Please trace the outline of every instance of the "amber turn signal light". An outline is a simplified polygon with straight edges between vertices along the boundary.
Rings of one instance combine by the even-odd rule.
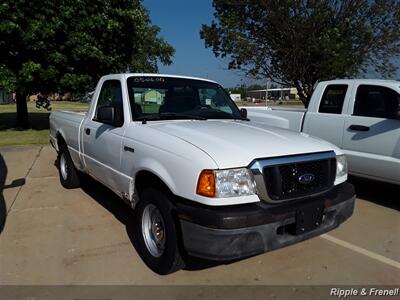
[[[214,171],[210,170],[203,170],[200,174],[197,185],[197,191],[196,189],[197,194],[207,197],[215,197],[216,195],[215,180],[215,176]]]

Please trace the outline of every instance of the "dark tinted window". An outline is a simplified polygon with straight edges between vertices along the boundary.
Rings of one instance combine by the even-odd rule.
[[[319,109],[319,113],[341,114],[345,97],[347,90],[348,86],[346,85],[328,85],[326,88],[322,97]]]
[[[100,107],[109,106],[114,107],[115,111],[115,115],[117,123],[123,124],[123,106],[122,91],[121,84],[119,80],[108,80],[103,83],[99,96],[96,109],[95,118],[96,120],[98,110]]]
[[[357,90],[353,114],[357,116],[361,116],[381,118],[385,118],[396,119],[398,112],[400,104],[400,95],[395,91],[389,88],[380,86],[368,85],[360,85]]]

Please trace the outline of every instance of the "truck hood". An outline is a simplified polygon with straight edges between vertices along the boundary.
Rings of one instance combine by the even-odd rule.
[[[338,148],[331,144],[322,140],[310,137],[306,134],[296,132],[246,121],[222,120],[208,120],[206,121],[188,120],[183,121],[155,122],[147,125],[166,134],[179,138],[191,144],[205,152],[215,161],[219,168],[224,168],[243,167],[248,165],[255,159],[326,151],[330,151],[334,150],[338,153]]]

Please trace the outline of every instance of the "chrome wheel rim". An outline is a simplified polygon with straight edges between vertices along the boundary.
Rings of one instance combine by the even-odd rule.
[[[65,155],[63,152],[60,157],[60,167],[61,175],[64,180],[67,180],[68,176],[67,164],[66,160]]]
[[[152,256],[156,257],[160,257],[164,253],[166,237],[165,227],[165,223],[160,211],[156,206],[152,204],[148,204],[143,210],[142,219],[142,233],[144,241],[148,250]]]

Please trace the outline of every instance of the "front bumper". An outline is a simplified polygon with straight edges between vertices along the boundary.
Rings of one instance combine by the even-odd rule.
[[[351,216],[353,212],[355,197],[354,187],[347,182],[335,187],[325,194],[314,197],[309,197],[296,201],[279,204],[270,204],[263,202],[253,204],[222,207],[213,207],[190,203],[185,201],[178,201],[176,204],[178,216],[180,220],[184,246],[187,252],[191,255],[203,258],[217,260],[232,260],[247,257],[269,251],[302,241],[329,231],[337,227]],[[309,205],[321,206],[323,210],[323,220],[319,227],[302,234],[294,234],[291,229],[296,221],[296,212]]]

